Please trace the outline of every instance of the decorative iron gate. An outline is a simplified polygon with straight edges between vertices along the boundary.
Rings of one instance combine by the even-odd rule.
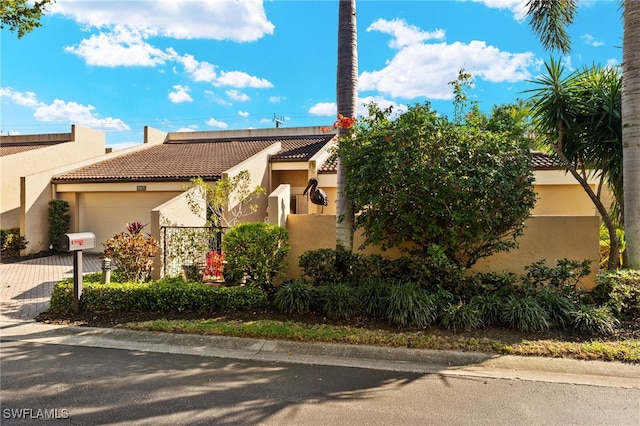
[[[161,240],[161,245],[163,260],[163,277],[174,277],[182,274],[183,266],[204,264],[208,253],[211,251],[221,251],[222,237],[227,228],[199,227],[175,226],[160,226]]]

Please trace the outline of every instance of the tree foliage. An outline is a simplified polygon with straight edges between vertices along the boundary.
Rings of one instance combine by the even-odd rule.
[[[26,0],[2,0],[0,3],[0,29],[8,27],[10,31],[17,33],[18,38],[22,38],[25,34],[32,31],[36,28],[42,26],[40,21],[46,9],[50,4],[55,2],[55,0],[40,0],[33,2]]]
[[[190,187],[195,190],[187,194],[187,200],[191,211],[195,214],[201,214],[201,203],[205,201],[207,224],[217,227],[233,227],[244,217],[257,211],[258,206],[255,201],[257,197],[266,193],[265,187],[257,186],[251,189],[251,177],[249,171],[245,170],[232,177],[224,177],[211,185],[200,177],[192,179]]]
[[[524,223],[535,203],[529,148],[526,139],[514,136],[515,125],[508,131],[489,131],[482,127],[498,125],[489,117],[484,117],[476,108],[465,123],[457,124],[438,114],[427,104],[413,106],[393,120],[391,107],[383,111],[375,105],[369,105],[369,115],[360,120],[351,137],[340,139],[339,152],[347,167],[347,193],[352,198],[356,212],[356,225],[364,230],[365,244],[377,244],[384,248],[397,247],[414,254],[426,257],[435,245],[460,266],[471,266],[480,258],[516,247],[516,238],[523,233]]]
[[[610,252],[608,269],[616,269],[619,265],[619,255],[620,243],[616,234],[616,221],[622,224],[623,198],[622,169],[622,116],[621,107],[622,77],[616,68],[593,66],[566,73],[559,61],[552,59],[545,64],[546,72],[533,82],[537,87],[532,90],[532,112],[535,122],[537,135],[563,163],[566,169],[580,184],[595,205],[610,233]],[[603,203],[601,188],[606,183],[614,197],[614,202],[611,213]],[[594,190],[589,184],[588,179],[593,172],[599,176],[601,184]]]

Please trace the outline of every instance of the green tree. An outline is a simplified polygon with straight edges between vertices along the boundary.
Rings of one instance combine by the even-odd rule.
[[[40,0],[33,2],[26,0],[2,0],[0,3],[0,29],[8,27],[10,31],[17,32],[18,38],[22,38],[27,33],[32,31],[36,28],[42,26],[41,19],[46,9],[50,4],[55,2],[55,0]]]
[[[200,177],[193,178],[190,183],[185,189],[192,188],[194,189],[186,195],[191,211],[195,214],[202,214],[201,207],[204,203],[206,210],[207,226],[224,227],[233,227],[244,217],[257,211],[258,205],[255,201],[261,195],[266,193],[265,187],[257,186],[251,189],[251,177],[249,171],[245,170],[230,178],[225,176],[211,185]]]
[[[575,71],[565,76],[564,68],[557,60],[551,59],[545,66],[548,73],[533,81],[539,87],[530,91],[534,93],[532,99],[533,105],[532,110],[536,123],[536,133],[553,151],[562,162],[565,168],[580,184],[592,201],[600,214],[610,236],[610,249],[608,269],[614,269],[619,266],[620,254],[620,242],[617,236],[615,220],[602,201],[601,194],[602,183],[607,183],[615,199],[613,211],[618,212],[622,210],[619,206],[623,203],[622,188],[622,159],[621,78],[616,69],[596,66]],[[601,183],[594,191],[588,183],[589,172],[599,173]]]
[[[640,26],[637,22],[640,18],[640,2],[633,0],[624,0],[622,4],[624,33],[623,38],[623,57],[622,66],[623,72],[622,103],[622,135],[623,169],[622,176],[624,200],[624,225],[626,241],[626,258],[628,267],[640,270],[640,190],[640,100],[640,56],[639,52],[640,38]],[[566,27],[571,24],[578,4],[573,0],[546,1],[542,0],[528,0],[528,15],[531,20],[531,27],[540,38],[545,48],[552,50],[559,50],[566,55],[570,50],[570,40],[566,33]]]
[[[364,230],[365,244],[377,244],[385,248],[396,247],[415,255],[427,257],[436,245],[448,258],[465,267],[473,265],[480,258],[516,247],[516,238],[523,233],[524,223],[535,203],[528,142],[507,132],[487,131],[477,126],[475,122],[456,124],[439,115],[427,104],[412,106],[395,120],[391,119],[392,109],[381,110],[375,105],[369,105],[369,114],[358,123],[352,137],[341,140],[339,151],[346,165],[347,177],[346,193],[352,198],[356,212],[356,225]]]
[[[60,240],[63,235],[69,231],[71,221],[71,217],[69,213],[70,208],[68,202],[61,200],[53,199],[49,201],[48,212],[48,222],[49,226],[48,230],[49,242],[51,248],[56,251],[60,251]]]
[[[357,47],[356,4],[356,0],[339,0],[338,43],[336,86],[337,110],[338,114],[350,118],[355,118],[357,114],[357,92],[358,70]],[[338,155],[337,168],[337,188],[336,247],[351,251],[353,244],[353,232],[354,226],[353,205],[345,189],[347,185],[347,171],[343,160]],[[337,134],[342,138],[349,133],[349,129],[339,125]]]

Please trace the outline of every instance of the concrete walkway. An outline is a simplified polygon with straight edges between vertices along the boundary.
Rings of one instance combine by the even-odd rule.
[[[27,321],[32,320],[39,314],[49,309],[50,296],[54,283],[65,278],[73,277],[73,255],[69,253],[34,259],[16,263],[0,264],[0,321]],[[98,254],[83,254],[83,273],[101,271],[101,261]]]

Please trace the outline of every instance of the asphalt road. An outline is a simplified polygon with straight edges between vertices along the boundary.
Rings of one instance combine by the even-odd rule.
[[[640,386],[632,386],[583,383],[552,379],[553,375],[526,378],[500,377],[493,375],[399,371],[342,366],[226,358],[193,354],[159,352],[135,349],[86,346],[4,339],[1,343],[1,403],[0,424],[5,425],[41,424],[45,418],[58,417],[43,424],[88,425],[119,424],[147,425],[236,424],[257,425],[596,425],[640,425]]]

